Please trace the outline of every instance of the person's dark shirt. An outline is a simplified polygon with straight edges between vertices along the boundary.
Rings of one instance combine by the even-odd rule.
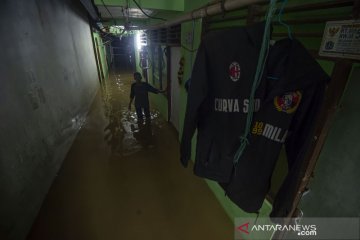
[[[133,98],[135,97],[135,106],[138,107],[145,107],[149,105],[148,94],[148,92],[151,92],[156,94],[159,93],[159,90],[153,87],[149,84],[145,82],[142,82],[138,83],[133,83],[131,86],[131,90],[130,97]]]

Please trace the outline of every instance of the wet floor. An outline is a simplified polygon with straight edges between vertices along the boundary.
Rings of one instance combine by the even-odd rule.
[[[179,162],[179,145],[176,132],[172,126],[161,118],[158,112],[152,110],[151,121],[137,122],[134,107],[130,113],[127,108],[129,100],[129,90],[133,75],[124,73],[112,73],[110,79],[101,88],[92,106],[86,121],[75,140],[48,194],[28,239],[35,240],[118,240],[142,240],[146,239],[163,240],[225,240],[233,239],[233,225],[203,180],[193,175],[191,169],[183,169]]]

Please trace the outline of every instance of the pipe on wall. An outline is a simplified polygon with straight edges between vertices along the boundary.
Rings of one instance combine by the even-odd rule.
[[[221,1],[213,5],[206,5],[198,9],[194,10],[176,18],[167,21],[162,23],[149,26],[139,27],[141,28],[131,29],[134,30],[146,29],[148,30],[161,28],[165,28],[179,24],[188,21],[195,19],[202,18],[208,16],[216,15],[222,13],[225,9],[225,11],[229,11],[255,4],[265,3],[269,0],[224,0],[223,6]]]

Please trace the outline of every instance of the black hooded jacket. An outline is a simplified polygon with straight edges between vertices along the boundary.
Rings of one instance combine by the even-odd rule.
[[[188,97],[181,144],[181,162],[186,167],[191,155],[191,140],[197,128],[197,142],[194,172],[198,176],[217,181],[226,191],[229,198],[245,211],[255,212],[259,210],[270,187],[270,180],[281,149],[284,143],[286,149],[289,171],[273,203],[272,217],[284,217],[289,213],[299,177],[301,164],[309,142],[317,113],[322,102],[325,87],[328,77],[317,62],[309,54],[299,41],[288,39],[279,40],[270,48],[264,73],[255,95],[254,112],[248,144],[235,169],[233,162],[235,152],[240,145],[239,137],[243,134],[249,107],[249,97],[255,74],[265,23],[260,23],[252,26],[211,32],[205,36],[198,50],[192,74]]]

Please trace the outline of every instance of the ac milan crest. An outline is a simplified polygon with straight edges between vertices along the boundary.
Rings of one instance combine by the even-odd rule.
[[[229,75],[231,79],[231,80],[235,82],[239,80],[240,76],[240,66],[238,62],[232,62],[229,67]]]
[[[291,92],[287,93],[282,96],[278,96],[274,98],[274,104],[277,110],[281,112],[291,113],[295,112],[297,108],[300,103],[302,94],[301,96],[300,90],[295,92]]]

